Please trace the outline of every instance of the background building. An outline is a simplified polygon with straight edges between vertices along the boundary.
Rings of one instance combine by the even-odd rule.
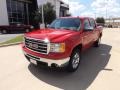
[[[28,24],[32,25],[33,23],[33,14],[34,16],[33,12],[38,8],[37,4],[37,0],[0,0],[0,25],[4,25],[19,24],[17,23],[23,24],[30,25]]]
[[[115,27],[116,28],[120,27],[120,18],[108,18],[110,19],[105,19],[105,25],[108,26]]]
[[[54,4],[54,8],[56,12],[56,16],[58,17],[62,17],[67,15],[69,11],[69,5],[65,4],[63,1],[59,0],[0,0],[0,26],[7,25],[7,26],[15,24],[15,25],[18,24],[33,25],[37,27],[38,25],[38,23],[35,23],[34,20],[34,14],[33,14],[38,8],[38,3],[41,4],[43,4],[43,2],[48,3],[46,2],[50,2],[53,6]]]
[[[62,0],[38,0],[38,4],[40,5],[44,4],[48,2],[52,4],[54,7],[55,12],[56,10],[56,16],[59,17],[63,17],[68,15],[69,13],[69,5],[64,3]]]

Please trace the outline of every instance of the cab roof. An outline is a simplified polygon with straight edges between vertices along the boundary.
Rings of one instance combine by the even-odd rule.
[[[75,17],[69,16],[71,17],[59,17],[62,18],[75,18],[86,19],[92,19],[94,18],[88,17],[83,17],[79,16]]]

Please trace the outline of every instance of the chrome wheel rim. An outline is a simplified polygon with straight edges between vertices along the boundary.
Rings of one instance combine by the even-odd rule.
[[[76,53],[73,58],[72,65],[75,70],[78,66],[80,61],[80,55],[77,53]]]
[[[29,32],[29,29],[26,29],[26,32]]]

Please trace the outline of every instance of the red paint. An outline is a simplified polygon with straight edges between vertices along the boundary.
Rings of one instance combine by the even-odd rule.
[[[74,17],[72,18],[77,18],[81,19],[82,23],[81,21],[82,25],[81,23],[81,29],[79,31],[75,31],[62,29],[63,30],[57,29],[59,30],[51,29],[43,29],[35,31],[25,34],[25,37],[29,37],[39,39],[45,40],[43,39],[47,38],[51,41],[49,42],[56,43],[65,43],[66,47],[65,52],[63,53],[50,53],[46,55],[44,54],[37,53],[28,49],[23,45],[23,51],[24,51],[32,55],[33,55],[44,58],[53,59],[58,60],[56,59],[61,59],[66,58],[71,56],[72,51],[77,45],[81,44],[82,46],[82,50],[85,50],[91,46],[100,36],[101,33],[102,35],[102,28],[100,27],[95,26],[97,27],[92,31],[86,31],[86,33],[83,29],[84,25],[84,20],[86,19],[90,19],[86,17]],[[67,18],[71,18],[69,17],[64,17]]]

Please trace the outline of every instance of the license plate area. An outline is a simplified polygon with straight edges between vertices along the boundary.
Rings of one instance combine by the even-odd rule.
[[[32,59],[30,59],[30,62],[35,65],[37,65],[37,61]]]
[[[36,65],[37,65],[37,62],[40,61],[40,58],[27,54],[27,55],[29,58],[31,63],[32,63]]]
[[[48,66],[48,63],[47,63],[40,61],[40,59],[41,58],[37,57],[27,54],[26,56],[27,56],[32,64],[37,65],[44,66]]]

